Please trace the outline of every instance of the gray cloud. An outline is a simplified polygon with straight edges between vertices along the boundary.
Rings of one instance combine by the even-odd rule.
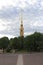
[[[8,7],[1,10],[0,11],[0,18],[8,20],[9,19],[15,19],[15,17],[17,17],[19,12],[17,8],[12,6],[13,7]]]
[[[23,14],[23,18],[24,28],[24,32],[32,32],[36,31],[43,32],[43,26],[41,26],[35,25],[37,26],[34,25],[36,21],[37,22],[40,23],[40,20],[43,25],[43,21],[42,23],[43,19],[43,9],[40,9],[41,5],[40,7],[40,1],[38,1],[38,2],[35,6],[31,6],[31,4],[29,8],[29,3],[28,5],[26,1],[27,7],[26,8],[22,10]],[[20,8],[11,6],[6,8],[5,8],[1,10],[0,11],[0,19],[5,19],[2,21],[5,21],[6,25],[7,23],[6,22],[10,22],[11,23],[7,25],[7,27],[7,29],[3,31],[0,31],[0,34],[4,34],[2,33],[7,34],[8,34],[12,35],[17,36],[19,35],[20,27],[20,18],[19,20],[20,15],[19,17],[20,12]],[[40,24],[39,23],[39,25],[40,25]]]

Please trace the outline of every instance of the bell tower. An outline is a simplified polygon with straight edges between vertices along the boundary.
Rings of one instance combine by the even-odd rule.
[[[20,21],[21,19],[20,24],[20,35],[21,37],[24,36],[24,29],[23,24],[22,15],[21,13],[21,17]]]

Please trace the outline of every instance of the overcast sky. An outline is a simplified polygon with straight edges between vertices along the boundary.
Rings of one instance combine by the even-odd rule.
[[[35,32],[36,31],[43,33],[43,0],[0,0],[0,37],[7,36],[10,38],[13,37],[21,35],[19,34],[20,30],[20,14],[22,8],[22,15],[24,27],[24,35],[28,35]]]

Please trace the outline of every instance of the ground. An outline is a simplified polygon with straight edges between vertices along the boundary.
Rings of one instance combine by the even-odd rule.
[[[30,53],[26,54],[28,53],[24,54],[12,54],[14,53],[10,54],[9,53],[5,54],[0,54],[0,65],[43,65],[43,53]]]

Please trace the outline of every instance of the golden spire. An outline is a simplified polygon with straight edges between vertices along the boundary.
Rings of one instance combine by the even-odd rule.
[[[22,14],[22,10],[21,13],[21,19],[20,30],[20,36],[24,36],[24,30],[23,25]]]

